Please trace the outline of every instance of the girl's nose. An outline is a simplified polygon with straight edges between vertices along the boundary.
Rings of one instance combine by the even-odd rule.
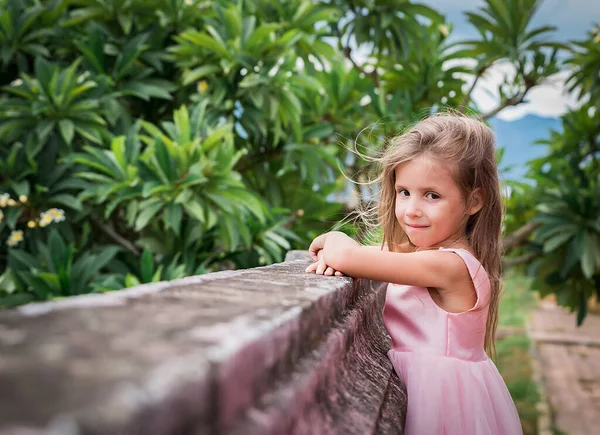
[[[405,211],[406,215],[412,217],[419,217],[423,214],[420,207],[416,200],[412,200],[408,202],[407,207]]]

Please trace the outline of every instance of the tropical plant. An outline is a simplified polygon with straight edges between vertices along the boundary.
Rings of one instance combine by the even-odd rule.
[[[465,96],[465,73],[475,76],[502,59],[511,62],[517,73],[500,88],[503,100],[494,114],[510,104],[521,104],[527,92],[557,70],[559,44],[544,39],[551,27],[529,28],[538,1],[487,2],[479,12],[468,17],[481,33],[480,40],[450,43],[452,27],[435,9],[409,1],[213,0],[0,0],[0,158],[0,305],[118,289],[133,285],[220,270],[280,262],[288,249],[304,249],[310,239],[339,221],[350,208],[347,178],[370,168],[347,152],[367,126],[374,150],[414,118],[443,106],[456,107],[469,101],[470,90]],[[462,60],[473,55],[479,62],[475,70]]]
[[[533,286],[543,294],[555,293],[559,303],[577,311],[578,324],[582,322],[586,315],[589,300],[593,295],[600,296],[600,153],[598,146],[600,135],[600,126],[595,118],[593,106],[584,104],[581,108],[569,112],[562,117],[562,131],[552,130],[548,139],[538,141],[549,149],[547,156],[531,161],[529,175],[536,183],[530,187],[528,197],[536,202],[535,213],[531,220],[536,226],[533,239],[524,249],[525,258],[530,259],[529,273],[534,277]]]
[[[8,264],[11,271],[11,293],[0,298],[0,305],[13,305],[36,300],[46,300],[54,298],[77,295],[91,292],[95,283],[105,280],[106,276],[101,273],[121,248],[114,246],[97,246],[83,253],[78,253],[73,242],[67,243],[59,233],[54,229],[49,232],[46,242],[39,240],[33,245],[28,246],[30,252],[19,249],[14,249],[10,251]]]
[[[531,27],[532,19],[543,1],[540,0],[485,0],[485,5],[481,6],[477,12],[466,12],[467,19],[476,29],[479,35],[478,39],[463,41],[465,48],[465,56],[476,60],[474,79],[461,107],[467,107],[471,100],[472,93],[481,77],[493,66],[499,62],[506,62],[512,66],[516,76],[500,86],[499,91],[501,103],[496,110],[482,116],[486,118],[492,116],[504,108],[522,103],[530,89],[542,83],[550,76],[557,72],[556,49],[567,49],[566,45],[548,39],[549,34],[557,29],[553,26]],[[505,88],[511,88],[508,94]],[[549,50],[549,54],[544,53]]]
[[[543,295],[556,294],[558,303],[577,311],[578,324],[582,323],[587,313],[588,301],[593,295],[600,299],[600,174],[594,178],[577,167],[571,167],[570,171],[566,170],[560,173],[546,174],[548,181],[534,220],[540,224],[535,233],[533,247],[537,254],[529,269],[530,274],[535,278],[532,285]]]
[[[594,28],[588,32],[588,37],[586,40],[574,41],[572,46],[571,57],[567,59],[566,63],[572,67],[573,71],[567,81],[570,92],[577,92],[580,99],[589,97],[591,103],[600,109],[600,24],[596,24]]]

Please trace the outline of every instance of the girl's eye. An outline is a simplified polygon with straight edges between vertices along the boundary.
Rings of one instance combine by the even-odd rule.
[[[432,192],[430,192],[426,194],[426,197],[429,199],[435,200],[440,199],[440,195],[437,195],[439,194]]]
[[[405,189],[399,189],[398,191],[398,195],[406,197],[410,196],[410,193]]]

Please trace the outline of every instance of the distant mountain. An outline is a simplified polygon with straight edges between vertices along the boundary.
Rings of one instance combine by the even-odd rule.
[[[510,170],[505,171],[501,174],[503,179],[521,179],[524,175],[526,171],[525,163],[532,159],[545,156],[547,148],[545,145],[534,144],[536,140],[549,138],[551,129],[558,131],[562,130],[560,118],[545,117],[529,114],[517,120],[511,121],[506,121],[495,117],[488,120],[496,135],[497,141],[497,146],[505,148],[504,156],[500,166],[501,169],[511,166]]]

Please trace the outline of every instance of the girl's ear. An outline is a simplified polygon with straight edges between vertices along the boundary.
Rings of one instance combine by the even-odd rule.
[[[468,215],[473,215],[480,211],[484,204],[484,192],[482,188],[478,187],[471,193],[469,205],[467,212]]]

